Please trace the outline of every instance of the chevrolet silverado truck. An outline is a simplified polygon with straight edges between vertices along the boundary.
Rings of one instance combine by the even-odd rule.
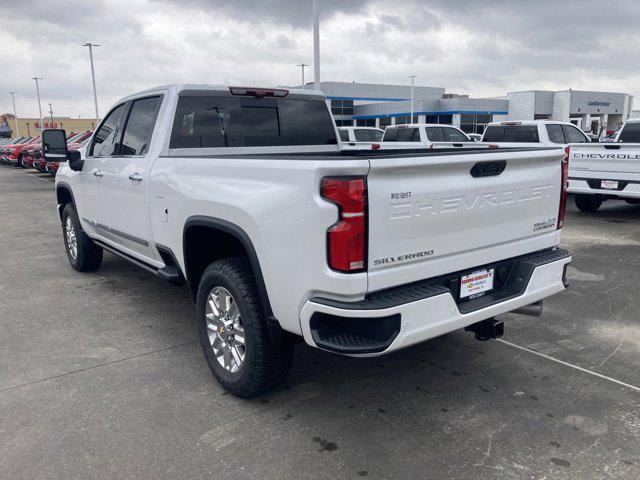
[[[499,337],[503,325],[493,317],[504,313],[537,311],[542,299],[564,290],[570,254],[559,247],[564,217],[567,165],[563,149],[340,151],[336,126],[320,91],[185,85],[171,85],[141,92],[122,99],[109,111],[89,142],[85,158],[66,148],[64,130],[45,130],[43,152],[47,161],[62,162],[54,183],[67,258],[73,268],[83,273],[99,269],[105,249],[177,285],[187,284],[195,299],[198,335],[209,367],[222,386],[238,396],[251,397],[281,383],[289,372],[294,342],[302,338],[310,346],[353,357],[383,355],[464,327],[483,339]]]
[[[568,191],[574,194],[576,207],[583,212],[594,212],[598,210],[604,201],[612,199],[624,200],[629,204],[640,204],[640,143],[594,143],[582,145],[570,145],[569,150],[569,182]]]

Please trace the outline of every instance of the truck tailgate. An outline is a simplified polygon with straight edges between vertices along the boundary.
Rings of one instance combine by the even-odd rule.
[[[571,177],[580,176],[580,172],[588,174],[584,176],[590,177],[589,172],[599,173],[602,172],[640,175],[640,144],[603,143],[601,144],[584,144],[570,145],[569,169]]]
[[[561,163],[565,153],[562,149],[502,152],[498,151],[438,154],[418,157],[406,156],[371,158],[368,178],[369,226],[368,252],[369,266],[369,291],[377,290],[483,264],[555,245],[557,240],[556,232],[561,190]]]

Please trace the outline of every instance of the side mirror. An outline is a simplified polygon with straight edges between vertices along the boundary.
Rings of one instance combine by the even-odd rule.
[[[66,134],[65,130],[59,129],[46,129],[42,131],[42,141],[43,157],[46,162],[62,162],[67,161],[68,157],[66,138]]]

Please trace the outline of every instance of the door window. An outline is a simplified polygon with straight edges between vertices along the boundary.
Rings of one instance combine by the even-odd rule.
[[[444,142],[445,140],[445,136],[443,130],[443,128],[439,127],[426,127],[425,129],[426,131],[428,140],[432,142]]]
[[[549,139],[552,143],[562,144],[567,143],[563,132],[562,125],[558,124],[547,124],[546,127]]]
[[[578,129],[574,127],[566,125],[562,125],[567,143],[587,143],[588,141],[587,137]]]
[[[370,142],[371,140],[370,131],[366,129],[356,129],[354,132],[355,136],[355,140],[359,142]]]
[[[341,129],[339,132],[340,138],[342,142],[348,142],[349,140],[349,134],[348,130]]]
[[[397,142],[420,142],[419,128],[402,128],[397,130]]]
[[[156,118],[162,98],[161,96],[152,97],[135,100],[132,105],[126,124],[120,154],[127,156],[143,155],[147,153]]]
[[[119,150],[119,139],[120,123],[126,106],[122,104],[112,110],[105,119],[98,130],[93,137],[91,148],[90,156],[99,157],[117,155]]]
[[[443,128],[445,135],[446,141],[453,142],[467,142],[469,141],[468,137],[458,130],[453,128]]]

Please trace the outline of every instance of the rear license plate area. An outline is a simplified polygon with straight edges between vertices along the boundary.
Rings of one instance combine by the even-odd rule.
[[[461,301],[470,300],[481,297],[494,290],[495,280],[495,268],[487,268],[474,271],[470,273],[460,276],[459,283],[459,298]]]

